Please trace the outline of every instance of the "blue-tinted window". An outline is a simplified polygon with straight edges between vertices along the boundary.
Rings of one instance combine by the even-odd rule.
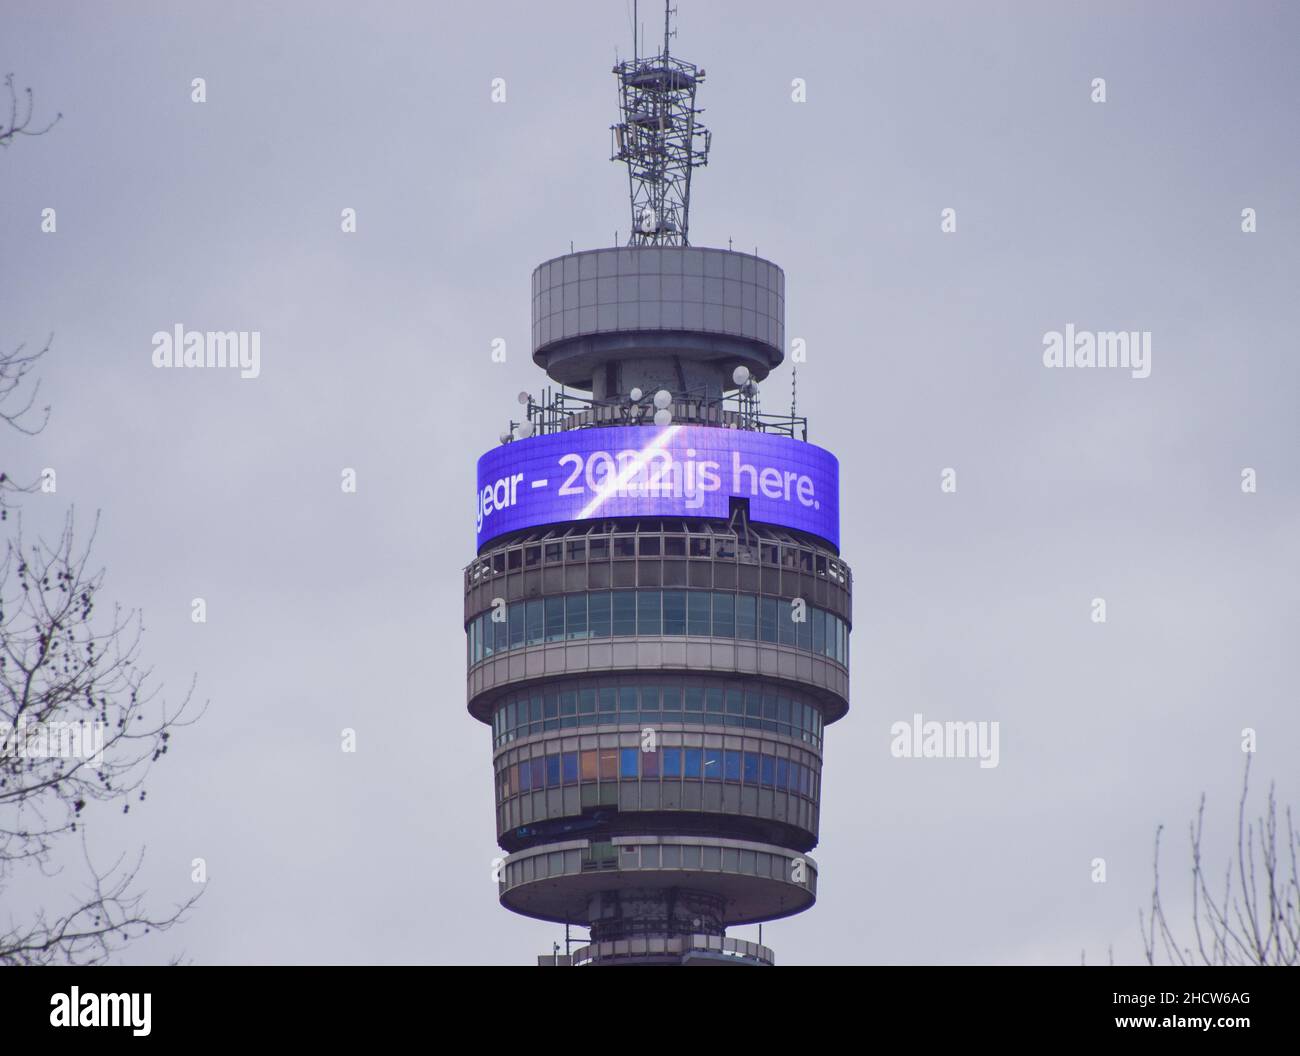
[[[770,786],[774,784],[775,774],[775,761],[774,757],[767,755],[763,755],[761,759],[761,780],[764,785]]]
[[[783,758],[778,758],[776,770],[776,786],[780,789],[786,789],[788,785],[789,759]]]
[[[702,774],[702,750],[697,748],[686,748],[684,752],[684,777],[689,778],[700,778]]]
[[[740,726],[744,725],[743,714],[744,704],[742,691],[738,689],[727,689],[726,694],[726,724],[732,726]]]
[[[660,706],[660,691],[658,686],[643,686],[641,690],[641,709],[644,711],[658,711]]]
[[[563,690],[560,694],[560,712],[562,728],[571,728],[577,726],[577,692],[573,690]]]
[[[618,708],[619,712],[624,713],[635,712],[637,709],[637,699],[638,695],[635,687],[624,686],[619,688],[618,693]]]
[[[680,712],[682,707],[681,694],[681,689],[677,686],[667,686],[663,688],[662,699],[662,706],[664,711],[669,711]]]
[[[596,711],[596,689],[584,688],[579,691],[579,712],[581,724],[586,725],[590,724]]]
[[[546,783],[549,788],[560,785],[560,757],[558,754],[546,755],[545,761],[546,765]]]
[[[544,729],[549,730],[558,729],[558,696],[555,690],[551,689],[546,692],[544,707]]]
[[[562,754],[562,779],[564,784],[573,784],[578,782],[578,756],[576,752],[568,752]]]
[[[566,632],[568,640],[582,639],[587,637],[587,594],[569,594],[565,599],[566,605]]]
[[[759,777],[759,761],[760,757],[758,753],[748,752],[744,752],[743,775],[743,779],[746,784],[757,784]]]
[[[509,648],[513,649],[522,646],[524,641],[524,602],[512,602],[508,607]]]
[[[798,648],[804,651],[811,651],[811,625],[817,611],[810,606],[806,606],[803,614],[804,619],[795,623]]]
[[[661,749],[662,776],[666,778],[670,777],[676,778],[681,776],[681,750],[676,748]]]
[[[724,765],[725,779],[729,781],[739,781],[741,777],[741,753],[737,751],[726,751],[724,754]]]
[[[736,609],[735,613],[736,623],[736,638],[746,640],[754,640],[757,635],[756,612],[757,599],[751,595],[740,595],[736,597]]]
[[[781,644],[793,646],[797,644],[797,626],[793,619],[796,614],[795,607],[790,600],[782,600],[779,605],[778,626],[779,640]]]
[[[686,605],[686,591],[663,591],[662,632],[666,635],[685,635],[687,630]]]
[[[642,590],[637,592],[637,633],[641,635],[656,635],[660,634],[661,623],[660,618],[660,592],[656,590]]]
[[[599,689],[599,711],[602,715],[615,713],[617,704],[616,692],[613,687],[603,687]]]
[[[520,791],[528,791],[532,788],[531,781],[531,768],[528,761],[524,761],[519,764],[518,783]]]
[[[810,612],[811,622],[811,647],[813,652],[820,655],[825,655],[827,651],[826,646],[825,621],[827,615],[821,609],[814,609]]]
[[[612,627],[614,636],[630,636],[636,634],[636,591],[614,591],[612,595]]]
[[[688,601],[687,634],[694,636],[707,636],[711,633],[710,610],[710,594],[702,591],[691,591],[687,593]]]
[[[715,637],[725,637],[730,638],[735,636],[735,595],[728,593],[713,593],[713,607],[712,632]]]
[[[704,749],[704,779],[709,780],[722,780],[722,753],[720,749]]]
[[[778,604],[777,599],[769,597],[762,597],[760,604],[760,636],[762,641],[774,643],[778,641]]]
[[[610,592],[593,592],[588,596],[589,606],[588,620],[590,637],[595,638],[609,637],[611,629],[610,618]]]
[[[565,615],[565,599],[560,596],[545,598],[545,641],[550,642],[562,641],[564,637]]]
[[[686,686],[684,694],[685,712],[700,712],[704,711],[703,692],[702,687],[698,686]]]
[[[540,644],[543,639],[543,599],[533,599],[526,602],[526,645]]]
[[[508,623],[507,618],[493,621],[489,613],[489,622],[494,629],[495,646],[494,651],[498,653],[506,651],[509,647]],[[508,617],[508,608],[502,616]]]
[[[705,695],[706,703],[706,711],[711,715],[721,715],[723,712],[723,690],[719,687],[711,687],[707,688]]]
[[[620,778],[634,778],[638,776],[638,748],[622,748],[620,752]]]

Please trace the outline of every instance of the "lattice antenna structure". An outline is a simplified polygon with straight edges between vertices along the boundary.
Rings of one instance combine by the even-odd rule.
[[[703,111],[696,107],[696,89],[705,80],[706,70],[670,55],[671,17],[675,12],[666,1],[663,47],[659,54],[647,57],[635,56],[612,67],[619,85],[620,121],[611,127],[611,160],[624,162],[628,167],[632,233],[627,245],[689,245],[688,232],[691,174],[694,168],[706,165],[712,135],[698,120]]]

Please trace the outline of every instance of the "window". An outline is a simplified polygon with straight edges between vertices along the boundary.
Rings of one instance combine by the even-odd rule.
[[[563,690],[560,694],[561,728],[572,728],[577,726],[577,692],[573,690]]]
[[[722,780],[722,752],[718,749],[704,749],[704,780]]]
[[[546,781],[547,787],[554,787],[560,785],[561,781],[560,772],[561,774],[560,757],[557,753],[545,756],[546,772]]]
[[[767,755],[763,755],[761,759],[761,784],[768,786],[773,786],[775,777],[775,761],[774,757]]]
[[[610,592],[596,592],[589,595],[589,610],[588,617],[590,638],[604,638],[610,636]]]
[[[529,791],[531,788],[531,769],[528,762],[524,761],[519,764],[518,769],[517,784],[521,792]]]
[[[728,593],[713,593],[712,636],[731,638],[735,636],[735,595]]]
[[[721,716],[723,712],[723,690],[715,686],[711,686],[706,689],[705,695],[706,707],[706,712],[712,716]]]
[[[747,640],[754,640],[757,634],[756,615],[756,607],[757,599],[751,595],[738,595],[735,599],[736,638]]]
[[[811,647],[811,624],[819,611],[807,605],[802,615],[803,619],[795,623],[797,639],[797,647],[803,651],[809,651]]]
[[[756,785],[759,781],[759,754],[751,752],[745,752],[743,763],[743,779],[745,784],[750,785]]]
[[[571,640],[587,638],[587,594],[569,594],[565,599],[567,636]]]
[[[598,751],[600,776],[602,780],[616,780],[618,776],[618,748],[600,748]]]
[[[778,758],[776,769],[776,787],[780,789],[787,789],[788,783],[789,760],[785,758]]]
[[[578,753],[574,752],[569,752],[562,755],[562,780],[564,784],[575,784],[578,780]]]
[[[561,596],[553,596],[545,599],[545,642],[552,642],[563,641],[565,632],[565,598]]]
[[[660,635],[660,592],[655,590],[643,590],[637,592],[637,633],[641,635]]]
[[[603,687],[599,689],[599,713],[603,716],[611,716],[615,713],[617,704],[616,692],[613,687]]]
[[[545,760],[541,757],[530,759],[532,789],[543,789],[545,782]]]
[[[533,567],[541,563],[541,546],[533,545],[535,546],[529,546],[524,549],[524,563],[526,567]]]
[[[638,775],[638,755],[641,754],[637,748],[621,748],[620,753],[620,777],[625,779],[630,778],[635,779]]]
[[[793,646],[797,644],[797,636],[796,625],[794,621],[795,609],[792,601],[782,600],[779,605],[778,627],[780,644]]]
[[[612,596],[612,627],[614,636],[630,636],[636,634],[636,593],[632,591],[613,591]]]
[[[687,593],[688,601],[687,634],[694,636],[707,636],[711,633],[710,610],[710,594],[702,591],[692,591]]]
[[[743,695],[740,689],[727,689],[726,694],[726,724],[730,726],[743,726]]]
[[[659,751],[662,758],[662,773],[665,778],[679,778],[681,774],[681,749],[670,748]]]
[[[581,561],[585,560],[586,554],[586,540],[568,541],[567,548],[567,557],[569,561]]]
[[[635,687],[623,686],[618,689],[618,711],[623,714],[635,713],[637,709],[637,699],[638,695]]]
[[[826,642],[825,625],[826,615],[821,609],[812,609],[810,613],[811,627],[811,647],[813,652],[820,655],[826,655]]]
[[[686,748],[684,752],[684,777],[699,779],[702,775],[702,750],[697,748]]]
[[[670,591],[662,592],[662,633],[666,635],[684,635],[687,630],[686,601],[686,591]]]
[[[703,691],[702,687],[698,686],[687,686],[684,694],[685,704],[685,710],[688,712],[703,712],[704,708]]]
[[[659,775],[659,764],[660,758],[657,751],[651,751],[647,752],[639,752],[641,763],[641,771],[642,777],[657,779]]]
[[[778,603],[776,598],[769,597],[762,597],[760,601],[760,636],[762,641],[775,643],[778,639],[777,620]]]
[[[594,750],[585,750],[581,752],[581,777],[582,781],[595,781],[597,778],[597,752]]]
[[[641,690],[641,707],[642,711],[648,711],[657,712],[660,707],[660,690],[658,686],[643,686]]]
[[[562,560],[563,548],[563,543],[548,543],[545,547],[545,559],[547,563],[557,563]]]
[[[590,539],[589,544],[590,556],[592,560],[603,560],[609,558],[609,539],[605,537]]]
[[[706,536],[692,536],[690,539],[690,556],[694,558],[709,558],[711,551],[711,539]]]
[[[737,751],[729,751],[724,752],[724,772],[725,780],[730,781],[739,782],[741,778],[741,753]]]
[[[667,536],[664,540],[664,552],[665,556],[685,556],[686,552],[686,542],[684,537],[680,536]]]
[[[539,599],[532,599],[526,602],[526,615],[525,619],[526,635],[526,645],[540,644],[543,639],[543,601]]]
[[[617,558],[630,558],[635,557],[635,549],[636,539],[632,536],[619,536],[614,538],[614,556]]]
[[[513,649],[522,645],[524,641],[524,602],[512,602],[508,608],[509,648]]]
[[[664,686],[662,696],[662,706],[664,711],[680,712],[682,707],[681,695],[681,691],[680,687],[674,686]]]
[[[659,536],[643,536],[639,538],[639,551],[642,556],[659,556],[661,549],[661,540]]]

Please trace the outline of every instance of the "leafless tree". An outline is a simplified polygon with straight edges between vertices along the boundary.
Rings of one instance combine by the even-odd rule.
[[[1248,821],[1247,814],[1251,757],[1248,753],[1238,810],[1235,860],[1230,856],[1223,876],[1221,893],[1216,895],[1217,880],[1211,877],[1202,854],[1206,799],[1203,793],[1195,822],[1190,824],[1192,902],[1191,943],[1185,944],[1168,922],[1161,894],[1160,859],[1161,826],[1156,833],[1153,892],[1149,913],[1138,913],[1147,962],[1152,965],[1162,961],[1179,965],[1300,965],[1300,872],[1297,868],[1300,844],[1289,807],[1284,810],[1285,829],[1280,829],[1275,786],[1270,786],[1265,814]]]
[[[144,780],[167,752],[173,731],[200,718],[191,707],[194,686],[174,708],[161,701],[138,657],[143,626],[138,614],[116,608],[104,621],[98,615],[105,574],[89,565],[94,528],[83,546],[77,544],[71,512],[56,543],[25,543],[16,501],[35,486],[17,484],[0,464],[0,519],[8,522],[10,537],[4,541],[0,561],[0,908],[0,964],[100,963],[142,934],[176,925],[198,895],[162,913],[147,909],[136,881],[144,854],[124,855],[102,867],[94,862],[85,835],[86,816],[120,804],[123,814],[145,798]],[[0,354],[0,431],[37,435],[48,422],[49,408],[35,409],[39,384],[29,375],[51,346],[49,340],[36,352],[22,345]],[[19,876],[47,878],[65,873],[73,856],[75,850],[84,866],[81,890],[70,892],[66,907],[22,909],[6,896]],[[0,127],[0,145],[9,146],[17,135],[41,135],[58,121],[32,129],[31,90],[21,111],[11,75],[5,79],[12,100],[8,125]]]
[[[30,87],[23,89],[21,101],[14,83],[14,75],[10,73],[5,76],[5,87],[10,99],[9,115],[6,124],[0,124],[0,147],[6,147],[15,142],[18,136],[38,136],[47,133],[62,117],[61,111],[55,118],[44,125],[33,128],[32,123],[34,111],[34,95]]]

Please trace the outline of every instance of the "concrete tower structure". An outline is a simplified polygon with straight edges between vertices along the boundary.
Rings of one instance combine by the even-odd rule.
[[[469,712],[491,727],[502,905],[520,914],[591,929],[588,943],[555,963],[773,964],[770,948],[727,936],[726,928],[798,914],[816,900],[823,736],[848,711],[852,575],[838,552],[838,465],[833,455],[809,443],[804,419],[761,412],[757,386],[783,359],[785,278],[778,265],[751,254],[688,245],[689,173],[706,159],[709,137],[699,124],[694,96],[704,71],[669,54],[668,22],[661,51],[616,65],[622,120],[613,128],[614,158],[629,164],[634,229],[628,245],[568,254],[539,265],[532,278],[532,358],[561,389],[520,397],[524,415],[478,463],[477,555],[464,572]]]

